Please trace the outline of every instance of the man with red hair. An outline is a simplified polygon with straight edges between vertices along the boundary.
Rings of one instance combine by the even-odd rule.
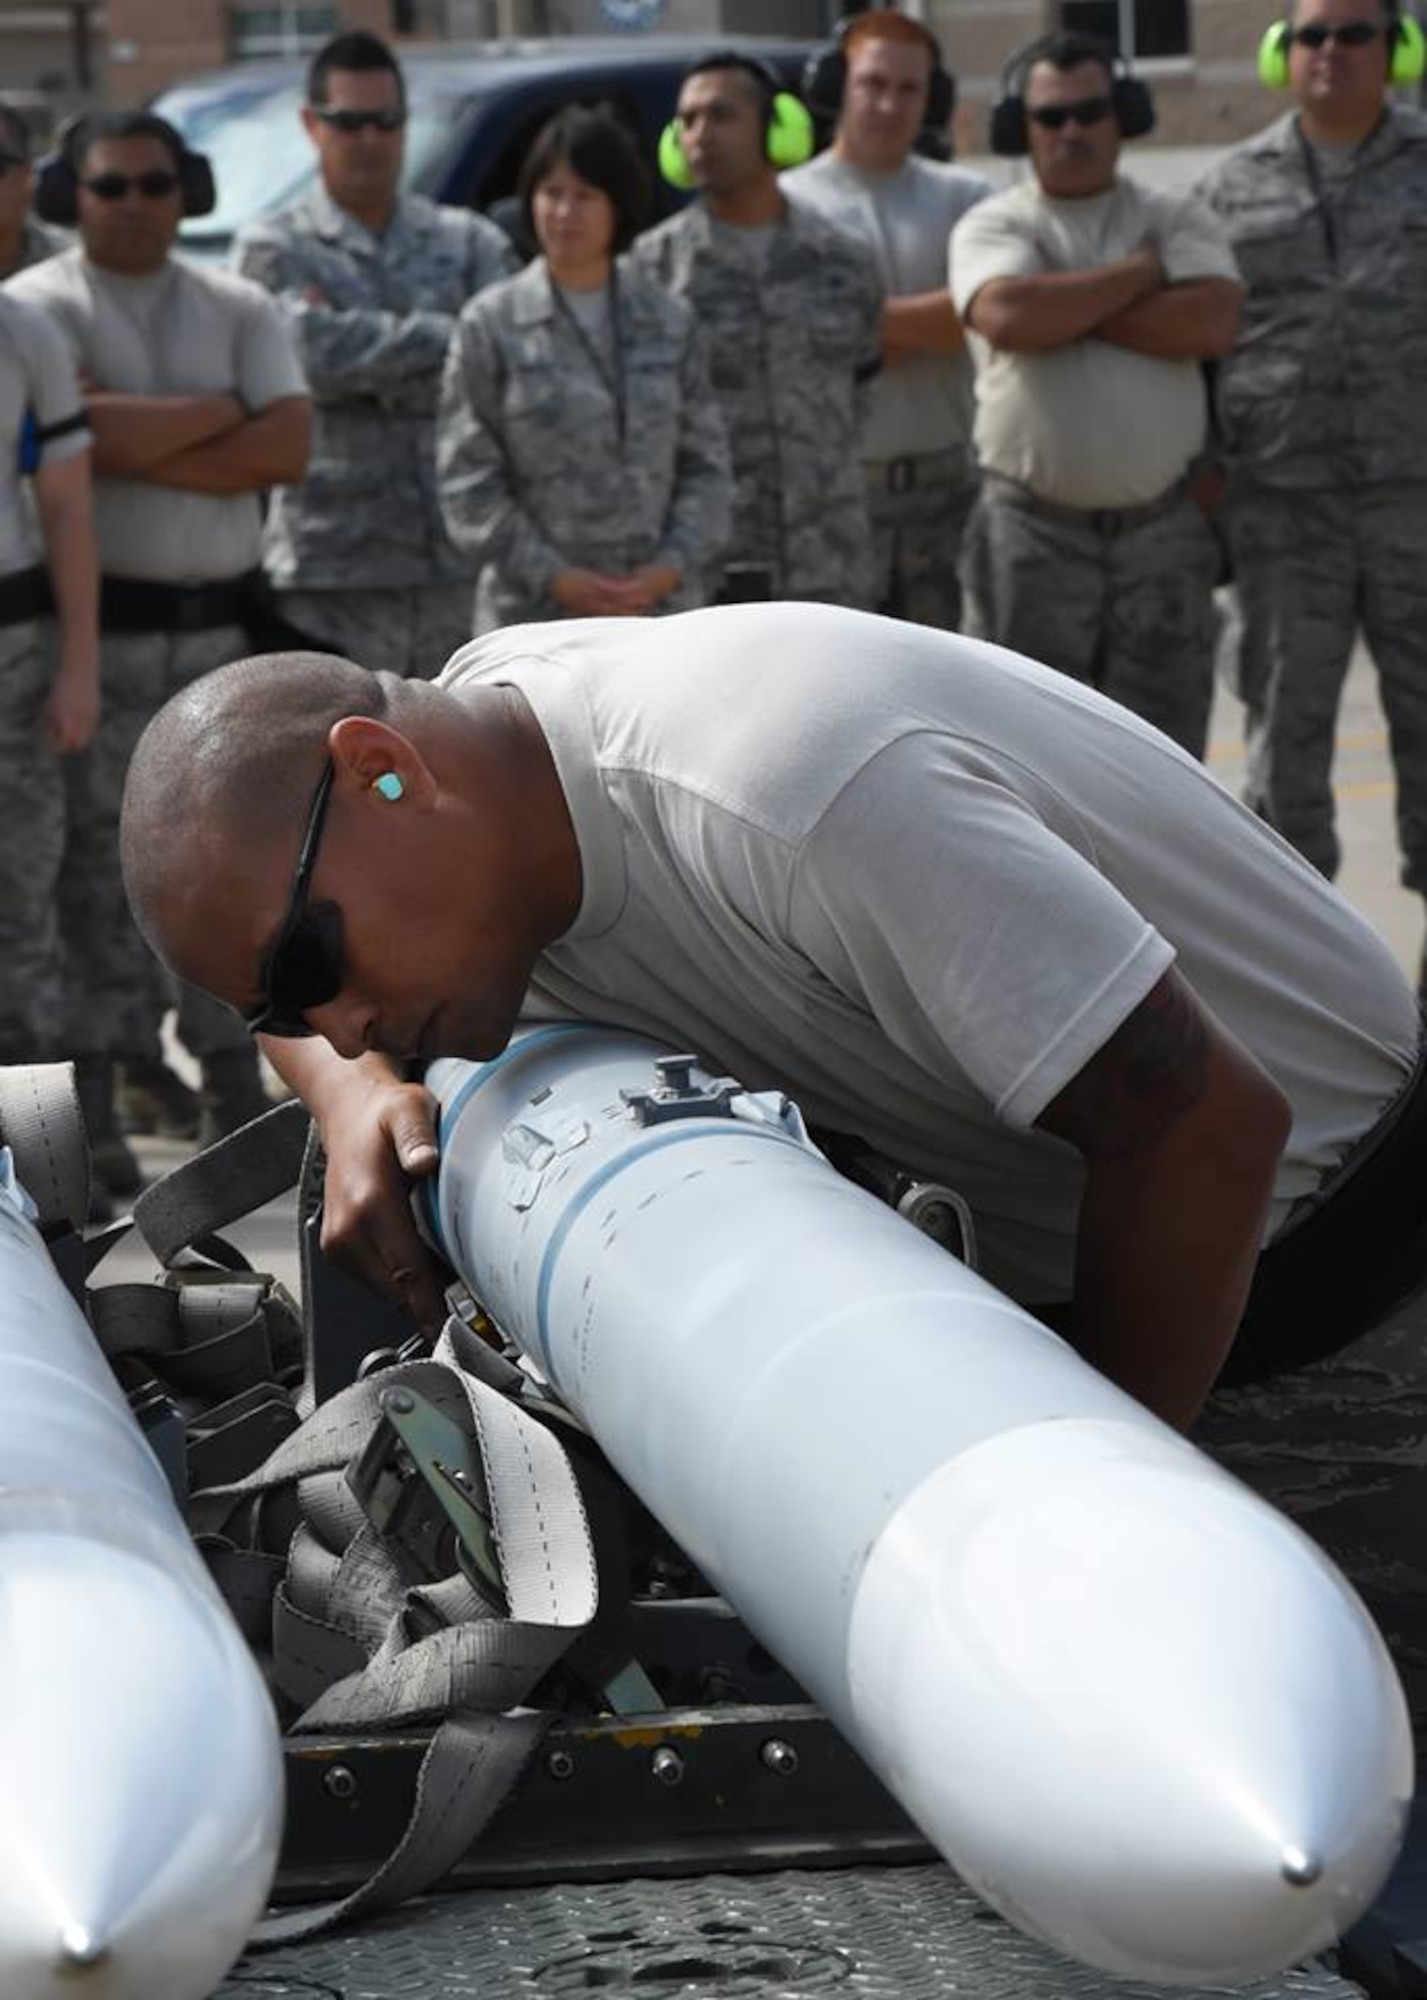
[[[837,56],[820,59],[817,75],[841,87],[836,135],[828,151],[782,177],[786,194],[867,243],[887,290],[881,321],[882,370],[870,385],[863,455],[876,555],[879,608],[938,627],[955,630],[961,620],[957,566],[962,530],[976,495],[976,480],[971,446],[972,370],[947,283],[948,240],[956,220],[992,190],[979,174],[925,157],[913,148],[927,124],[938,76],[944,109],[950,95],[936,40],[922,24],[889,9],[856,15],[840,35]]]

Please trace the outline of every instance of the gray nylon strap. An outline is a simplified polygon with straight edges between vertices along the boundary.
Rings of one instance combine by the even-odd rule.
[[[0,1143],[10,1147],[19,1179],[36,1206],[42,1227],[65,1223],[77,1230],[83,1227],[89,1206],[89,1156],[71,1063],[0,1067]]]
[[[285,1102],[185,1163],[138,1197],[134,1207],[134,1223],[155,1255],[165,1266],[186,1246],[248,1214],[287,1191],[297,1182],[307,1141],[310,1115],[300,1101]]]
[[[350,1896],[325,1905],[262,1919],[251,1940],[249,1949],[265,1949],[304,1941],[358,1916],[387,1908],[438,1883],[479,1838],[524,1771],[553,1717],[529,1711],[517,1715],[455,1714],[448,1716],[434,1737],[419,1772],[414,1810],[403,1838],[382,1868]]]

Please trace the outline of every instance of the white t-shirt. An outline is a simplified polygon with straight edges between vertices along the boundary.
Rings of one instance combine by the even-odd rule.
[[[577,922],[541,959],[528,1001],[532,1015],[602,1020],[692,1050],[753,1088],[783,1087],[816,1125],[856,1134],[909,1169],[956,1186],[974,1206],[987,1275],[1023,1302],[1069,1297],[1082,1172],[1075,1150],[1030,1126],[1173,964],[1285,1089],[1295,1112],[1270,1227],[1335,1165],[1403,1085],[1418,1042],[1416,1000],[1383,942],[1306,863],[1165,736],[1076,681],[981,642],[832,607],[778,603],[717,608],[657,621],[606,620],[507,628],[457,652],[441,683],[508,682],[523,692],[549,741],[577,834],[585,882]]]
[[[62,335],[41,311],[0,291],[0,577],[33,567],[40,553],[40,537],[22,478],[24,463],[57,463],[88,450],[92,440],[84,418],[76,374]]]
[[[104,390],[146,396],[229,393],[253,416],[280,398],[306,395],[306,382],[293,340],[271,295],[249,280],[172,257],[153,275],[133,278],[100,269],[77,246],[19,274],[6,289],[43,308],[64,332],[76,364]],[[109,575],[176,583],[232,578],[257,565],[261,554],[261,516],[259,494],[208,495],[146,480],[102,477],[95,480],[95,522],[101,568]]]
[[[1204,446],[1208,400],[1199,363],[1149,357],[1090,337],[1042,354],[1001,352],[973,332],[968,336],[976,370],[976,445],[983,465],[1059,505],[1089,509],[1128,507],[1156,500],[1179,480]],[[950,271],[953,298],[964,320],[979,290],[995,279],[1097,269],[1129,256],[1152,237],[1170,283],[1207,278],[1239,279],[1224,224],[1197,198],[1151,190],[1121,177],[1102,195],[1073,200],[1049,198],[1033,179],[998,194],[971,211],[954,231]]]
[[[869,246],[888,296],[916,295],[946,288],[949,239],[958,219],[994,191],[990,182],[968,170],[912,155],[893,173],[869,173],[827,152],[780,177],[780,186],[789,199],[810,208]],[[875,463],[970,445],[972,412],[972,367],[964,346],[953,353],[915,355],[882,368],[869,385],[863,458]]]

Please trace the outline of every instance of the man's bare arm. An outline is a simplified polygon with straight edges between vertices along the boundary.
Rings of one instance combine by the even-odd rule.
[[[164,459],[148,469],[143,476],[154,483],[207,494],[226,495],[297,483],[305,473],[310,453],[312,428],[311,403],[305,395],[281,398],[234,428]]]
[[[948,292],[942,289],[918,294],[889,297],[883,304],[881,334],[884,360],[891,363],[915,354],[947,354],[959,351],[965,345],[965,331]]]
[[[94,471],[99,476],[143,477],[160,461],[235,428],[244,421],[244,409],[236,397],[226,394],[183,396],[142,396],[92,389],[86,393],[86,413],[95,438]]]
[[[434,1172],[439,1161],[433,1100],[423,1085],[407,1083],[388,1059],[373,1052],[348,1061],[320,1037],[303,1040],[264,1037],[261,1046],[276,1070],[306,1104],[317,1124],[327,1156],[323,1198],[322,1246],[324,1253],[378,1293],[405,1307],[427,1332],[438,1332],[446,1314],[439,1268],[416,1227],[411,1208],[411,1183]]]
[[[1231,353],[1239,332],[1243,291],[1233,280],[1208,278],[1170,285],[1111,316],[1096,328],[1094,337],[1151,357],[1170,360],[1209,360]]]
[[[1279,1160],[1292,1123],[1288,1102],[1250,1053],[1221,1027],[1182,977],[1171,970],[1044,1113],[1038,1125],[1075,1146],[1086,1162],[1070,1339],[1089,1362],[1171,1424],[1187,1428],[1213,1384],[1234,1337],[1251,1282]]]
[[[87,452],[57,462],[42,460],[34,476],[34,496],[42,532],[55,606],[59,643],[55,676],[45,707],[45,727],[50,746],[63,755],[82,749],[92,736],[100,711],[100,668],[98,634],[98,570],[92,508],[90,457]]]
[[[1147,245],[1127,258],[1094,270],[1045,273],[992,279],[977,291],[966,313],[967,324],[996,348],[1008,352],[1051,352],[1097,332],[1102,323],[1163,286],[1163,272],[1155,250]]]

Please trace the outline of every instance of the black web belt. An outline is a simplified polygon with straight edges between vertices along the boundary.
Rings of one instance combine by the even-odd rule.
[[[35,567],[0,577],[0,628],[25,623],[50,612],[53,608],[48,576],[43,568]]]
[[[234,578],[187,585],[111,576],[101,578],[100,603],[100,627],[103,632],[120,633],[164,632],[183,633],[241,623],[260,572],[255,570]]]
[[[1379,1322],[1427,1282],[1427,1047],[1421,1047],[1412,1076],[1392,1104],[1304,1210],[1260,1254],[1243,1319],[1222,1379],[1229,1383],[1250,1381],[1311,1362],[1339,1349]]]

